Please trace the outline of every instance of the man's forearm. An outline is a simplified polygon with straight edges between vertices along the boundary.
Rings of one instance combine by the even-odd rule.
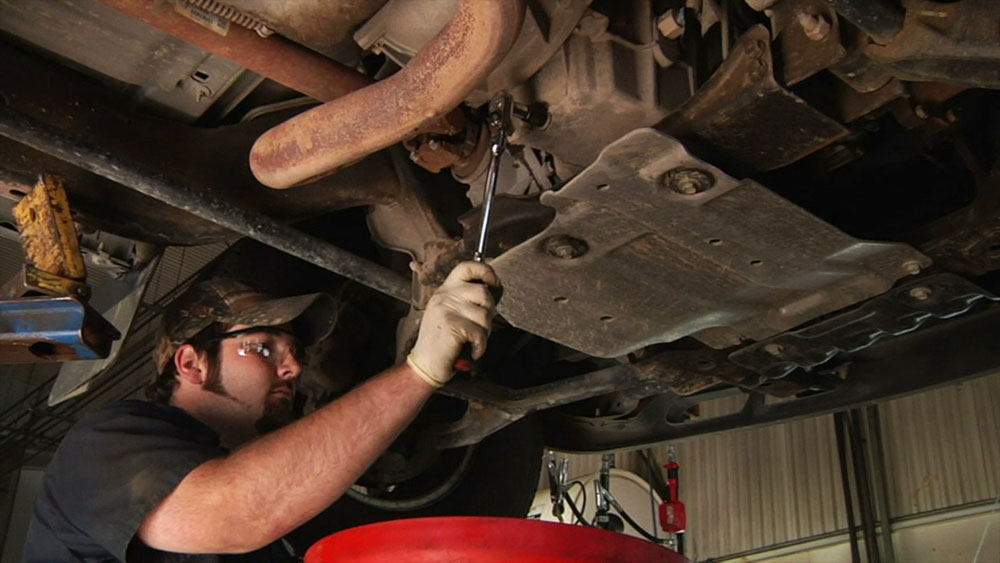
[[[414,374],[407,365],[390,369],[301,420],[252,442],[227,457],[209,461],[192,471],[166,500],[149,516],[140,529],[139,536],[146,543],[159,549],[191,553],[219,553],[248,551],[274,541],[320,512],[344,493],[411,421],[433,392],[433,388]]]

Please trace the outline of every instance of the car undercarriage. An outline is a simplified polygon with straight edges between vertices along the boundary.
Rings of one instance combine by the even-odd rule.
[[[407,434],[356,488],[369,505],[400,512],[434,500],[437,484],[413,484],[444,465],[442,487],[454,487],[453,470],[478,463],[462,452],[516,430],[524,441],[566,451],[608,451],[829,412],[986,374],[1000,366],[1000,313],[994,293],[1000,280],[1000,135],[1000,15],[989,0],[662,0],[627,3],[579,0],[390,0],[278,3],[255,0],[0,0],[0,193],[10,202],[0,210],[0,236],[18,239],[10,207],[31,191],[40,173],[62,176],[87,266],[122,282],[118,298],[140,292],[163,247],[236,242],[203,275],[233,275],[276,292],[330,291],[343,305],[337,331],[311,353],[302,402],[308,411],[403,357],[414,339],[424,303],[454,264],[472,256],[490,153],[486,107],[499,94],[514,102],[486,256],[505,286],[486,358],[442,390]],[[49,402],[57,404],[113,368],[106,365],[61,374]],[[90,303],[126,334],[135,310],[94,295]],[[67,359],[14,335],[15,362]],[[738,396],[740,406],[728,414],[704,417],[701,405]]]

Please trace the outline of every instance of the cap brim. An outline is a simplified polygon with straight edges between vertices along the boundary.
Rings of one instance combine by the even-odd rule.
[[[290,323],[302,345],[310,345],[323,339],[331,333],[337,321],[337,309],[335,301],[330,295],[323,293],[316,293],[303,295],[265,300],[243,309],[238,313],[218,320],[233,325],[262,326],[275,326]]]

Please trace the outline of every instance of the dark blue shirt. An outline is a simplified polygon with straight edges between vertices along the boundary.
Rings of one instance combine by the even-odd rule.
[[[36,500],[25,548],[26,563],[138,561],[144,563],[179,561],[203,563],[229,561],[265,562],[294,561],[280,542],[245,555],[190,555],[161,552],[144,545],[135,535],[144,520],[177,486],[188,473],[204,462],[227,454],[215,432],[179,408],[142,401],[131,400],[112,404],[84,418],[67,434],[46,471],[42,488]]]

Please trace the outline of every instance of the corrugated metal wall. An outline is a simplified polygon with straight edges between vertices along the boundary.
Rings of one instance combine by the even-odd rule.
[[[893,478],[889,488],[889,502],[893,517],[920,513],[996,497],[1000,492],[1000,374],[970,381],[958,386],[923,393],[887,403],[881,409],[888,469]]]
[[[681,499],[686,503],[688,516],[687,555],[700,561],[847,529],[832,414],[776,425],[690,439],[675,444],[681,471]],[[1000,373],[881,404],[880,410],[887,467],[891,517],[896,518],[995,498],[1000,492]],[[581,475],[599,470],[600,456],[572,455],[571,475]],[[616,459],[617,466],[647,476],[645,465],[636,453],[618,453]],[[702,411],[706,417],[732,406],[714,403]],[[665,446],[653,448],[660,461],[668,459]]]

